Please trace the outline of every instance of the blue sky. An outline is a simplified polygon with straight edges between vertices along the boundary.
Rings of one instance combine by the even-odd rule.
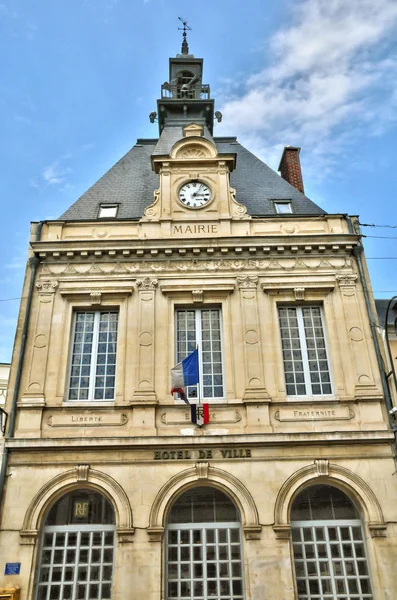
[[[2,214],[0,292],[0,362],[10,360],[19,304],[20,295],[25,264],[30,221],[56,218],[142,137],[156,137],[157,127],[149,123],[148,114],[155,109],[160,86],[168,77],[168,58],[179,51],[178,15],[187,18],[193,29],[188,38],[191,52],[204,58],[204,83],[210,83],[219,110],[223,111],[224,122],[216,128],[215,135],[234,135],[272,167],[277,168],[283,145],[300,145],[306,194],[330,213],[360,214],[361,222],[397,226],[396,193],[397,189],[396,140],[397,108],[397,3],[393,0],[278,0],[183,0],[0,0],[0,50],[4,60],[0,85],[0,185]],[[368,235],[365,244],[375,296],[387,298],[397,293],[397,228],[365,228],[362,232]],[[395,260],[374,260],[385,256]]]

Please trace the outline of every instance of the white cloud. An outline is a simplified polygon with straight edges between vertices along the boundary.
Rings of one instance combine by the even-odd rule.
[[[42,176],[44,182],[50,185],[60,184],[64,184],[66,180],[66,176],[71,172],[71,168],[61,166],[59,159],[43,169]],[[64,158],[70,158],[66,154]]]
[[[291,24],[278,30],[270,41],[266,57],[272,61],[258,72],[251,75],[242,93],[236,92],[227,84],[223,91],[223,104],[221,108],[223,115],[222,133],[235,133],[257,153],[276,168],[282,147],[289,144],[304,146],[306,158],[310,155],[310,176],[324,175],[340,161],[350,145],[362,135],[378,135],[397,120],[396,104],[397,94],[397,57],[388,53],[397,23],[397,2],[393,0],[303,0],[291,5]]]

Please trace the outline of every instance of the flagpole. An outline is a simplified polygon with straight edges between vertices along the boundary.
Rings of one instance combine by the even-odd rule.
[[[199,375],[199,379],[197,387],[198,395],[198,402],[199,406],[201,404],[200,389],[200,356],[199,345],[200,344],[196,343],[196,348],[198,351],[198,357]]]

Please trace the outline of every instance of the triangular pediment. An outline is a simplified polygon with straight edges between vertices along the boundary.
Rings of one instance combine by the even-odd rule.
[[[184,137],[197,136],[203,136],[203,131],[204,129],[202,125],[195,123],[191,123],[183,128],[183,133]]]

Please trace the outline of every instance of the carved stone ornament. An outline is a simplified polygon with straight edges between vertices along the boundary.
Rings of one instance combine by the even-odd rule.
[[[241,217],[246,215],[247,211],[247,207],[238,202],[236,198],[236,189],[231,187],[229,189],[230,197],[232,205],[232,212],[233,216],[237,216]]]
[[[97,292],[91,292],[90,295],[90,299],[91,305],[100,305],[101,303],[101,296],[102,296],[101,292],[95,291]]]
[[[202,303],[203,301],[203,290],[199,289],[195,290],[192,290],[192,297],[193,303]]]
[[[257,287],[258,281],[258,277],[245,276],[243,277],[237,277],[237,283],[240,289],[256,289]]]
[[[305,288],[303,287],[295,287],[294,290],[295,300],[304,300],[305,298]]]
[[[146,278],[136,280],[136,284],[137,286],[143,289],[148,290],[156,288],[158,284],[158,280],[156,279],[152,279],[148,277],[144,277]]]
[[[270,256],[262,258],[258,258],[235,256],[228,258],[213,258],[204,260],[186,259],[181,259],[179,253],[174,252],[175,258],[162,261],[147,260],[142,249],[143,259],[122,262],[126,273],[134,275],[140,273],[142,278],[148,274],[191,272],[196,273],[221,272],[256,271],[278,273],[289,273],[296,271],[300,272],[309,270],[323,275],[322,270],[351,268],[352,262],[351,257],[328,257],[324,258],[305,256],[303,260],[299,257]],[[57,264],[51,263],[42,266],[42,274],[56,276],[65,275],[69,277],[84,278],[96,277],[99,275],[116,276],[118,267],[114,262],[103,265],[99,263],[85,264],[85,262],[78,263],[61,263]],[[236,254],[234,249],[227,249],[229,255]]]
[[[56,281],[51,281],[47,280],[45,281],[40,281],[36,282],[36,287],[38,290],[39,294],[53,294],[58,286],[58,282]]]
[[[336,278],[340,287],[349,287],[354,286],[356,285],[356,281],[358,277],[357,274],[340,273],[336,275]]]
[[[90,466],[88,465],[78,465],[76,468],[76,480],[79,481],[88,481],[88,477]]]
[[[146,207],[144,211],[144,215],[149,218],[156,217],[158,216],[159,212],[160,190],[161,189],[157,189],[153,192],[154,196],[154,201],[147,207]]]
[[[199,147],[189,147],[179,154],[178,157],[183,158],[203,158],[207,156],[206,152],[201,148]]]
[[[328,459],[318,459],[320,460],[315,460],[314,462],[317,468],[317,472],[318,476],[328,476],[329,472],[329,463]]]
[[[194,466],[196,466],[196,470],[198,479],[208,479],[209,466],[209,462],[199,462]]]

